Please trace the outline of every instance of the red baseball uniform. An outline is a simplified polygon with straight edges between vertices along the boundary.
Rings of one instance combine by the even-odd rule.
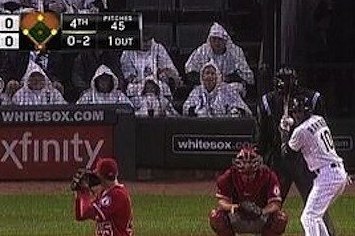
[[[246,201],[255,202],[259,207],[264,208],[269,203],[275,201],[281,202],[280,185],[276,174],[267,167],[262,165],[255,173],[255,178],[247,182],[243,179],[243,175],[233,166],[224,172],[217,180],[217,189],[216,197],[220,199],[224,199],[231,203],[236,204]],[[210,224],[212,228],[218,236],[234,236],[235,234],[232,229],[227,215],[227,211],[220,209],[213,209],[210,214]],[[263,229],[261,235],[264,236],[274,236],[282,235],[287,224],[287,219],[282,211],[277,211],[270,216],[267,225]]]
[[[280,188],[280,184],[277,177],[275,173],[265,166],[262,166],[256,173],[256,177],[250,182],[244,182],[241,176],[236,169],[232,167],[227,170],[218,178],[217,183],[217,192],[216,197],[221,198],[228,200],[233,203],[239,203],[247,200],[255,203],[262,208],[266,206],[269,202],[276,201],[281,201]]]
[[[92,219],[96,221],[96,236],[133,236],[131,203],[128,191],[123,184],[117,184],[105,190],[93,201],[90,198],[90,194],[88,189],[84,189],[78,192],[76,199],[76,219],[79,220]]]

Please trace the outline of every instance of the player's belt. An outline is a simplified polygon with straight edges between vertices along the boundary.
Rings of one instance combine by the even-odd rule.
[[[334,168],[339,167],[342,165],[339,163],[332,163],[328,166],[331,168]],[[316,169],[314,172],[314,173],[319,174],[320,174],[320,170],[325,167],[323,167]]]

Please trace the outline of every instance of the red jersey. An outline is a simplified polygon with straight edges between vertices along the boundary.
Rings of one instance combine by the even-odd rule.
[[[92,219],[96,221],[96,225],[95,236],[133,236],[131,201],[127,190],[123,184],[115,184],[110,188],[103,191],[95,200],[91,200],[91,196],[89,189],[85,188],[79,191],[78,191],[75,202],[75,212],[77,220],[81,220]]]
[[[280,188],[280,184],[278,179],[275,173],[266,166],[260,166],[262,167],[258,170],[254,179],[248,182],[243,181],[242,176],[236,169],[232,167],[227,170],[218,178],[217,183],[217,192],[216,197],[225,199],[235,204],[244,201],[251,201],[256,203],[260,207],[265,207],[269,202],[276,201],[281,201]]]
[[[92,204],[97,211],[96,220],[97,223],[96,228],[96,236],[129,236],[133,235],[132,221],[132,217],[131,202],[128,192],[124,185],[120,184],[112,187],[102,192],[95,200]]]

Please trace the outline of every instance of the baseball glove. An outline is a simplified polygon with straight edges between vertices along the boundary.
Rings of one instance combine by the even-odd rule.
[[[228,217],[230,222],[230,224],[234,233],[242,234],[247,233],[257,233],[255,234],[261,233],[268,220],[268,215],[261,214],[260,216],[252,220],[246,219],[245,218],[239,211],[237,211],[233,213],[228,213]]]
[[[247,201],[243,201],[238,208],[239,213],[245,218],[251,220],[259,218],[262,214],[262,209],[253,202]]]
[[[288,217],[285,212],[280,211],[273,213],[268,222],[269,222],[269,227],[271,231],[280,235],[284,233],[287,225],[288,219]]]
[[[72,191],[77,191],[85,184],[89,186],[87,187],[92,187],[100,184],[100,179],[90,170],[83,168],[79,168],[75,174],[74,175],[71,182],[70,187]]]

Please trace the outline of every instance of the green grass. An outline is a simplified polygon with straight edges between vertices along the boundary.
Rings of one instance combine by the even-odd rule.
[[[29,235],[33,236],[42,235],[80,236],[93,235],[93,223],[90,222],[80,223],[75,222],[73,218],[73,209],[72,196],[67,193],[55,195],[0,195],[0,236]],[[215,207],[215,199],[210,196],[168,196],[146,195],[134,195],[133,200],[136,236],[186,236],[190,235],[199,236],[212,236],[213,234],[208,225],[207,216],[211,208]],[[355,235],[354,207],[355,197],[344,196],[337,200],[331,211],[332,217],[337,229],[338,235]],[[285,208],[290,217],[290,221],[286,235],[302,235],[302,230],[299,220],[302,208],[302,204],[299,198],[294,197],[287,199]]]

